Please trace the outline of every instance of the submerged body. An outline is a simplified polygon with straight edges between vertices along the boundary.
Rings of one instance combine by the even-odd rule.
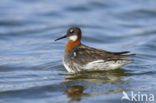
[[[65,52],[63,60],[64,67],[66,68],[68,72],[75,73],[85,71],[103,70],[111,70],[119,68],[122,66],[132,62],[132,60],[124,60],[123,58],[135,55],[133,54],[127,54],[126,56],[126,53],[130,53],[128,51],[122,52],[110,52],[99,49],[94,48],[86,46],[82,44],[81,45],[80,39],[81,41],[81,30],[78,28],[72,28],[68,29],[67,33],[65,36],[58,39],[57,40],[67,37],[69,38],[69,40],[66,46]]]

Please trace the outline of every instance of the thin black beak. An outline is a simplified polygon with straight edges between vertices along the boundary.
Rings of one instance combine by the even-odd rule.
[[[55,41],[68,37],[65,35],[61,37],[56,39]]]

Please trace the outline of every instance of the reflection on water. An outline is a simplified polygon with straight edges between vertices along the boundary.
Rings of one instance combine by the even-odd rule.
[[[83,93],[84,89],[84,87],[80,85],[73,85],[75,86],[70,86],[66,88],[69,90],[65,91],[65,95],[66,94],[69,99],[70,97],[70,102],[75,101],[80,101],[82,96],[87,96],[88,94],[87,93]]]
[[[106,95],[110,94],[119,93],[123,91],[124,89],[126,92],[126,89],[121,87],[121,88],[110,89],[110,90],[104,87],[103,85],[104,91],[94,92],[87,92],[85,91],[89,88],[85,85],[93,85],[93,87],[96,87],[97,85],[114,84],[122,84],[125,82],[122,79],[123,76],[132,76],[132,73],[126,73],[126,70],[122,69],[116,69],[118,70],[103,71],[89,72],[73,74],[66,74],[65,77],[65,82],[62,82],[61,85],[65,85],[67,89],[64,93],[65,93],[70,100],[70,102],[73,101],[80,101],[83,96],[91,96]]]
[[[130,73],[126,73],[126,70],[122,69],[115,69],[117,70],[103,71],[99,71],[87,72],[83,73],[71,74],[67,74],[65,75],[66,81],[70,81],[81,80],[90,82],[105,83],[117,83],[121,81],[121,77],[124,76],[129,76],[133,75]]]

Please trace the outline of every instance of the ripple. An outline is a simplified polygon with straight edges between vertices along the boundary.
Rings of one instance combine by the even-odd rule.
[[[0,46],[1,44],[0,53],[0,102],[7,103],[11,103],[15,101],[21,103],[33,103],[34,101],[39,103],[56,102],[62,103],[75,102],[113,102],[111,103],[119,102],[123,91],[129,92],[130,90],[144,92],[148,91],[152,93],[155,89],[156,65],[156,57],[155,53],[156,49],[155,43],[156,43],[155,37],[156,31],[156,22],[155,0],[145,1],[147,0],[139,1],[122,0],[120,1],[111,0],[107,1],[97,0],[64,1],[52,0],[54,1],[47,0],[43,1],[39,0],[32,1],[28,0],[20,1],[22,0],[2,0],[0,4]],[[83,33],[83,37],[82,42],[87,45],[94,47],[112,51],[123,51],[127,50],[138,55],[129,59],[134,59],[133,63],[127,65],[120,69],[114,71],[90,72],[78,74],[68,74],[62,63],[62,56],[63,58],[66,40],[54,42],[56,38],[61,36],[66,33],[67,28],[72,26],[77,26],[81,28]]]
[[[85,12],[90,10],[91,9],[85,6],[81,6],[79,5],[77,6],[72,6],[74,7],[71,6],[66,8],[65,10],[69,11],[70,12]]]

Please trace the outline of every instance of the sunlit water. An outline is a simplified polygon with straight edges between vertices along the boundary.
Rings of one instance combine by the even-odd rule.
[[[0,0],[0,75],[0,103],[63,103],[70,102],[99,103],[125,103],[129,101],[121,101],[122,94],[123,90],[129,94],[132,91],[156,95],[156,1],[154,0],[103,0],[60,0]],[[68,74],[62,64],[62,58],[64,54],[64,49],[67,39],[54,42],[55,38],[62,36],[70,26],[77,26],[81,28],[83,33],[83,38],[82,42],[87,45],[111,51],[130,51],[137,54],[135,57],[128,58],[136,61],[117,70],[106,72],[95,72],[79,74]]]

